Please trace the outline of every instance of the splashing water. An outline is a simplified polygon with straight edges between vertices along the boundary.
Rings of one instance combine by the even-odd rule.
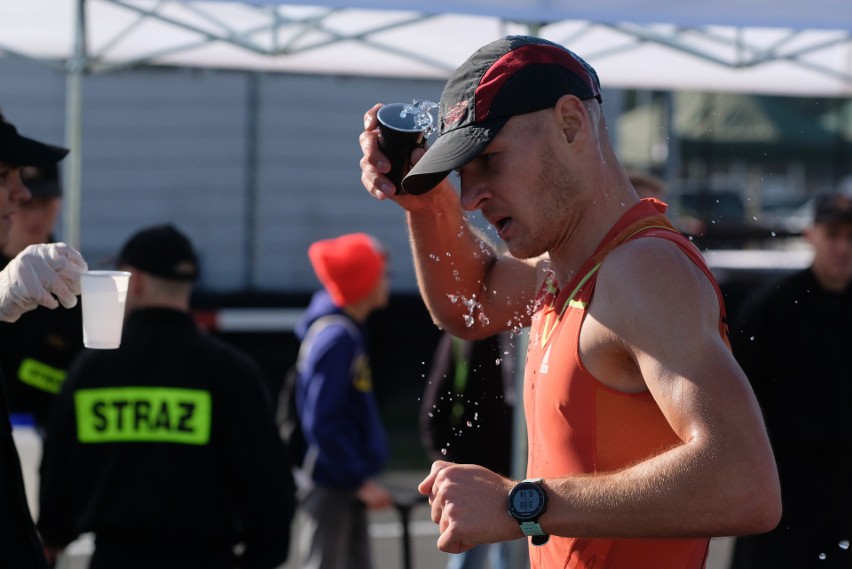
[[[408,114],[414,114],[414,122],[416,127],[421,130],[427,139],[434,131],[433,118],[429,111],[439,106],[431,101],[421,101],[414,99],[411,104],[406,104],[400,114],[400,118],[404,118]]]
[[[468,313],[462,316],[466,326],[469,328],[473,327],[476,322],[474,315],[477,310],[479,310],[478,319],[481,324],[488,325],[490,321],[485,314],[481,312],[483,306],[476,299],[474,294],[469,300],[463,296],[450,294],[447,298],[454,304],[460,302],[467,308]]]

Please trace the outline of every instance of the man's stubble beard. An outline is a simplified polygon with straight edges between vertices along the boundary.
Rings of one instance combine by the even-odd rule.
[[[571,189],[573,176],[568,172],[562,171],[561,164],[549,146],[545,146],[540,161],[541,166],[534,182],[534,190],[530,196],[530,200],[537,204],[539,215],[532,225],[526,226],[528,236],[521,240],[512,244],[507,243],[507,247],[513,256],[520,259],[531,259],[551,251],[558,245],[565,229],[566,213],[572,206],[572,199],[577,200]]]

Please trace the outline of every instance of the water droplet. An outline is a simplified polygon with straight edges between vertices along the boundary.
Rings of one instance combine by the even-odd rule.
[[[828,556],[824,553],[820,553],[819,555],[819,559],[821,560],[825,560],[827,557]]]
[[[850,545],[850,541],[844,539],[839,542],[839,546],[842,550],[846,550],[849,549]]]
[[[434,130],[433,118],[429,111],[439,106],[435,103],[427,100],[422,101],[414,99],[411,104],[406,104],[399,116],[404,118],[407,114],[411,114],[415,115],[413,119],[415,126],[424,133],[424,137],[428,138]]]
[[[441,450],[441,454],[445,456],[447,454],[447,450],[446,448],[442,448]]]
[[[471,421],[467,421],[466,424],[467,427],[472,427],[473,425]]]

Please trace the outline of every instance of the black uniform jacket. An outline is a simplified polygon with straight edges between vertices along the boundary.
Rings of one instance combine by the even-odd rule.
[[[0,568],[31,569],[46,569],[47,565],[39,538],[36,533],[27,502],[19,458],[14,442],[3,383],[4,379],[0,372]]]
[[[126,320],[119,350],[85,350],[72,365],[61,392],[45,442],[41,478],[39,530],[46,543],[62,548],[83,532],[94,532],[97,540],[91,567],[275,567],[286,559],[294,504],[294,488],[289,457],[274,424],[271,402],[258,367],[244,355],[220,341],[201,333],[188,313],[158,308],[133,311]],[[243,552],[237,560],[232,552],[237,543]]]

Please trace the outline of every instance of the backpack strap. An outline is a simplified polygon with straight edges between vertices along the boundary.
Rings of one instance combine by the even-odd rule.
[[[357,338],[360,333],[356,326],[349,317],[342,314],[333,313],[319,317],[309,326],[301,343],[296,362],[297,370],[301,373],[303,369],[304,362],[307,358],[309,354],[316,337],[325,329],[329,326],[336,324],[346,328],[353,338]]]
[[[361,334],[355,323],[348,317],[342,314],[332,313],[317,318],[308,328],[301,342],[296,362],[297,382],[303,371],[304,364],[307,359],[316,337],[329,326],[338,325],[346,329],[354,340]],[[307,445],[299,475],[310,478],[320,451],[313,445]],[[352,360],[350,373],[354,373],[357,359]],[[297,414],[301,422],[301,414],[297,409]],[[308,485],[306,481],[300,485]]]

